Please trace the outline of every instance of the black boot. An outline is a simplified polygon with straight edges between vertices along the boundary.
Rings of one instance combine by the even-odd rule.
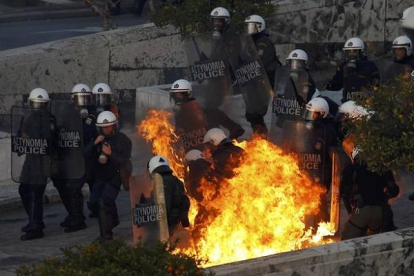
[[[87,227],[85,223],[85,218],[83,214],[83,197],[80,191],[77,193],[72,193],[71,203],[73,219],[71,221],[69,226],[64,229],[64,232],[69,233],[81,230],[88,228]]]
[[[65,218],[60,224],[61,227],[69,227],[73,218],[72,213],[71,200],[69,192],[71,192],[67,189],[66,185],[66,181],[59,179],[52,179],[54,186],[57,190],[61,199],[62,202],[68,214]]]
[[[107,241],[112,240],[113,236],[112,230],[113,228],[113,217],[112,219],[113,205],[114,205],[111,201],[105,200],[100,200],[99,203],[98,221],[99,225],[100,237],[99,239],[101,243]]]
[[[26,226],[22,227],[21,230],[22,232],[26,232],[26,233],[31,231],[31,223],[29,222]],[[41,230],[45,229],[45,225],[43,221],[42,222],[41,220],[40,225]]]
[[[22,235],[20,239],[23,241],[28,240],[43,238],[44,234],[42,230],[45,226],[43,220],[43,195],[45,186],[35,186],[31,188],[30,197],[30,203],[29,207],[30,211],[29,219],[30,223],[27,226],[25,230],[26,234]]]
[[[44,236],[44,234],[42,230],[31,230],[19,238],[23,241],[36,239],[43,238]]]
[[[73,217],[74,216],[68,215],[67,215],[64,220],[64,222],[63,220],[60,224],[60,226],[64,228],[68,227],[72,225]]]

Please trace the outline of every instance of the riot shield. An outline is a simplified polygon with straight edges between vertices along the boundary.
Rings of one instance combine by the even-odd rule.
[[[52,177],[62,179],[78,179],[84,176],[85,172],[85,163],[83,157],[83,139],[82,135],[83,133],[82,119],[79,110],[69,101],[52,101],[50,105],[52,114],[56,117],[57,133],[55,143],[56,143],[52,158]]]
[[[169,240],[169,233],[167,219],[167,214],[162,176],[156,173],[152,175],[152,179],[141,177],[134,177],[131,182],[130,187],[130,196],[134,242],[135,243],[141,242],[145,244],[154,244],[160,241],[164,242]]]
[[[283,148],[285,151],[293,153],[297,155],[300,169],[308,174],[314,181],[322,186],[329,186],[329,183],[324,183],[328,172],[325,171],[326,165],[327,148],[326,143],[326,128],[322,125],[315,125],[309,122],[303,121],[285,121],[283,128],[284,129],[283,136]]]
[[[206,33],[195,36],[192,36],[185,39],[185,44],[194,95],[198,99],[203,99],[205,108],[216,108],[223,104],[225,97],[231,95],[231,82],[228,61],[226,60],[225,49],[222,40],[213,38],[212,33]]]
[[[179,145],[176,146],[179,148],[183,148],[185,153],[193,149],[202,149],[203,139],[205,134],[209,129],[209,127],[205,110],[202,107],[197,100],[190,100],[190,101],[182,103],[178,105],[174,108],[175,132],[179,137]]]
[[[391,61],[387,61],[377,62],[377,67],[379,68],[381,79],[381,83],[385,85],[395,85],[398,83],[398,79],[400,78],[407,79],[413,78],[414,76],[412,73],[413,71],[410,66],[411,65],[398,63]]]
[[[254,43],[250,35],[244,34],[239,36],[239,41],[240,45],[234,45],[229,43],[225,43],[226,53],[231,65],[232,71],[237,82],[238,91],[242,94],[246,105],[246,111],[252,114],[268,105],[272,95],[272,89],[265,70],[258,54]]]
[[[46,185],[51,174],[51,154],[53,150],[55,133],[55,120],[51,113],[44,109],[33,109],[13,106],[12,111],[11,136],[11,160],[12,164],[11,169],[12,178],[15,182],[36,185]]]
[[[272,103],[272,115],[270,137],[276,144],[280,144],[280,140],[283,134],[283,126],[285,121],[295,121],[302,120],[302,114],[306,104],[309,90],[309,77],[307,71],[291,71],[290,68],[284,67],[279,67],[276,72],[275,79],[275,92]]]

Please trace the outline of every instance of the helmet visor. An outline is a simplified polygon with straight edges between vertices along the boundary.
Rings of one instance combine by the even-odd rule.
[[[111,100],[111,95],[107,94],[96,94],[96,105],[99,106],[106,106],[110,104]]]
[[[321,119],[323,117],[321,112],[317,111],[313,111],[306,109],[303,114],[303,118],[307,121],[317,121]]]
[[[172,99],[173,99],[176,104],[183,103],[181,102],[185,102],[189,99],[189,95],[188,92],[171,92],[170,94]]]
[[[305,60],[293,59],[288,59],[287,62],[287,66],[292,70],[305,70],[306,68],[306,62]]]
[[[75,94],[73,97],[73,101],[79,106],[89,106],[91,103],[91,96],[90,94],[78,93],[80,94]]]
[[[223,18],[218,18],[214,17],[216,18],[211,18],[211,24],[214,30],[217,31],[222,31],[225,25],[225,19]]]
[[[29,105],[31,108],[38,109],[46,109],[48,104],[48,102],[38,101],[29,100]]]
[[[345,55],[345,59],[349,62],[354,62],[360,60],[360,59],[362,55],[362,50],[358,49],[350,49],[348,50],[344,50]]]
[[[247,22],[249,23],[245,23],[245,32],[250,35],[255,34],[259,32],[257,25],[257,23],[251,22]]]

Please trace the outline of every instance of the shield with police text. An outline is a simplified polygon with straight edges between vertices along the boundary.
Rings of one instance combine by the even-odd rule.
[[[305,71],[293,71],[286,67],[279,67],[276,72],[275,79],[275,91],[272,103],[272,115],[270,137],[276,144],[280,144],[280,140],[283,135],[283,126],[286,121],[295,121],[302,120],[302,114],[308,99],[308,97],[310,86],[308,73]]]
[[[267,106],[272,96],[272,89],[265,70],[257,51],[254,43],[250,35],[243,34],[239,36],[239,40],[240,46],[234,50],[235,47],[229,46],[231,44],[226,44],[226,53],[230,62],[238,90],[243,96],[246,106],[246,111],[253,114]]]
[[[231,83],[229,69],[229,64],[226,58],[225,52],[222,40],[214,38],[211,32],[195,36],[191,36],[185,39],[185,44],[191,79],[194,96],[198,99],[203,99],[203,105],[207,108],[216,108],[223,104],[224,101],[227,96],[231,95]]]
[[[52,177],[62,179],[78,179],[84,176],[85,172],[85,164],[83,156],[83,139],[82,134],[83,131],[82,120],[79,109],[69,101],[59,101],[55,100],[50,103],[51,112],[56,117],[57,133],[55,143],[55,147],[52,156]]]
[[[284,130],[283,135],[283,149],[297,156],[299,168],[306,173],[317,183],[325,187],[329,187],[331,176],[331,172],[327,163],[329,155],[326,143],[326,128],[321,124],[315,124],[305,121],[286,121],[283,127]]]
[[[153,173],[151,179],[142,176],[133,177],[130,184],[130,197],[132,217],[132,225],[133,229],[134,243],[141,242],[145,244],[155,244],[158,242],[166,242],[169,238],[169,232],[167,218],[164,189],[162,176],[157,173]]]
[[[15,182],[34,185],[46,185],[51,174],[52,155],[54,146],[54,142],[56,135],[56,124],[54,116],[47,109],[34,109],[12,106],[11,141],[11,163],[12,161],[11,172],[12,178]]]

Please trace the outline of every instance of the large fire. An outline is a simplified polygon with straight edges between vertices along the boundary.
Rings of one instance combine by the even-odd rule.
[[[333,224],[320,222],[318,229],[311,228],[312,217],[320,212],[320,196],[325,194],[325,190],[312,182],[310,178],[299,170],[296,158],[284,153],[278,146],[257,137],[249,141],[237,144],[247,152],[240,167],[235,170],[235,176],[230,179],[220,181],[218,192],[216,186],[203,179],[199,191],[203,194],[204,200],[198,204],[192,199],[191,213],[192,233],[194,248],[183,249],[187,253],[191,252],[208,261],[208,266],[237,261],[294,250],[316,245],[333,241],[321,238],[333,234]],[[180,155],[171,150],[177,141],[173,126],[167,122],[170,115],[164,111],[150,111],[147,118],[140,124],[139,129],[146,139],[152,141],[153,153],[165,155],[173,165],[175,171],[181,176],[184,168]]]

